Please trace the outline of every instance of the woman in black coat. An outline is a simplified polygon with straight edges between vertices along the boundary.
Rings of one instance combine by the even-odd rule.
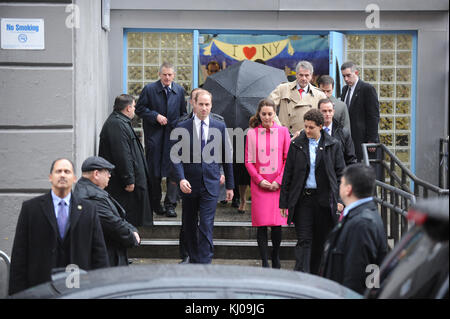
[[[317,273],[320,263],[320,259],[326,237],[333,227],[337,220],[337,204],[339,196],[339,189],[338,184],[345,164],[339,141],[324,133],[322,129],[323,121],[323,115],[316,109],[312,109],[304,115],[305,129],[299,136],[292,141],[289,149],[282,182],[279,205],[282,215],[286,215],[288,210],[288,224],[294,222],[298,241],[295,249],[296,263],[294,270]],[[314,139],[318,144],[315,153],[314,169],[315,188],[308,185],[307,180],[310,174],[311,162],[310,144]]]

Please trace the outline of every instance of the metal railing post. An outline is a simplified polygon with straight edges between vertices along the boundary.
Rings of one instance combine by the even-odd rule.
[[[438,187],[432,184],[420,179],[411,172],[387,147],[380,143],[367,143],[362,145],[363,161],[368,166],[374,161],[369,159],[368,152],[368,148],[377,148],[381,149],[381,160],[376,159],[375,161],[379,162],[383,165],[384,171],[380,181],[376,181],[376,187],[375,201],[381,205],[381,215],[385,228],[386,234],[389,239],[393,239],[395,244],[399,241],[403,234],[407,231],[409,226],[407,218],[407,212],[410,205],[415,203],[416,197],[422,197],[426,198],[431,195],[444,196],[449,194],[449,190]],[[388,175],[390,180],[388,185],[385,182],[385,176]],[[410,192],[413,187],[413,194]],[[448,143],[448,137],[446,142]],[[443,150],[443,156],[445,155]]]

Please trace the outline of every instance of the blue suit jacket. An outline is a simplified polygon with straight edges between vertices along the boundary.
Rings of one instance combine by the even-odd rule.
[[[167,176],[170,167],[169,160],[170,143],[169,138],[171,130],[177,125],[180,116],[187,113],[186,109],[185,90],[179,85],[174,82],[172,84],[172,91],[168,99],[160,80],[145,86],[140,95],[136,107],[136,114],[143,119],[143,126],[145,138],[146,155],[149,169],[152,176],[163,177]],[[156,119],[159,114],[165,116],[168,120],[168,124],[163,126],[158,123]]]
[[[173,136],[171,156],[172,170],[172,177],[178,183],[183,179],[188,180],[192,188],[192,194],[199,192],[203,183],[210,195],[215,196],[219,196],[220,182],[220,167],[222,166],[226,180],[225,183],[227,189],[234,189],[234,184],[232,160],[232,147],[227,136],[225,124],[210,117],[209,132],[208,140],[204,150],[212,156],[207,159],[200,157],[200,141],[197,133],[194,127],[194,118],[191,118],[178,124],[177,129],[172,133],[184,132],[183,136]],[[210,148],[210,152],[206,151]]]

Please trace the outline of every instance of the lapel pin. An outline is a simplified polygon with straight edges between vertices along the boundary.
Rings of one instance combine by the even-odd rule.
[[[82,206],[80,205],[77,206],[78,210],[82,210]]]
[[[323,147],[320,147],[320,150],[323,150]]]

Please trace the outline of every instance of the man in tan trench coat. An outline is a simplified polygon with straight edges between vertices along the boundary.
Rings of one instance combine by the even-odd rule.
[[[313,75],[313,65],[307,61],[300,61],[296,67],[296,81],[279,84],[270,94],[269,98],[273,100],[279,109],[278,120],[283,126],[287,127],[292,135],[294,135],[304,128],[304,124],[303,117],[306,112],[313,108],[317,109],[319,100],[326,98],[326,95],[321,91],[310,83]]]

